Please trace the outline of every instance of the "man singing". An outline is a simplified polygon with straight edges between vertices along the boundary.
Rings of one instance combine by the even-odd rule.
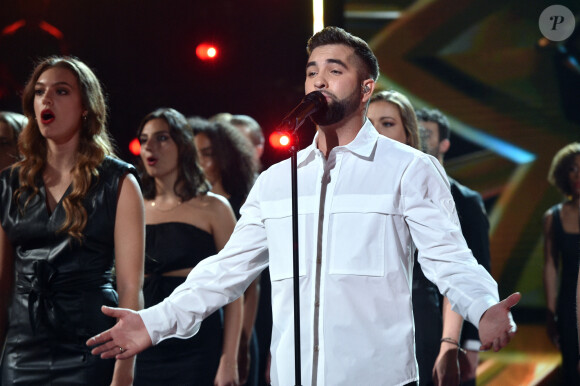
[[[436,159],[380,135],[364,115],[379,72],[377,59],[363,40],[335,27],[328,27],[309,38],[307,49],[305,92],[320,91],[326,98],[329,108],[311,116],[319,129],[311,145],[298,153],[298,211],[300,254],[301,369],[305,385],[398,385],[415,384],[418,378],[414,347],[411,289],[414,243],[419,251],[419,260],[426,277],[436,283],[441,293],[448,297],[455,310],[479,328],[482,348],[498,350],[507,344],[516,329],[509,310],[521,297],[517,293],[498,303],[497,283],[474,259],[463,238],[445,173]],[[107,315],[120,319],[115,327],[89,340],[87,345],[100,345],[91,351],[105,358],[128,358],[169,337],[188,337],[195,334],[203,318],[240,296],[263,269],[269,266],[271,275],[273,320],[271,377],[273,385],[294,385],[294,358],[290,160],[272,166],[259,177],[241,211],[242,215],[229,242],[220,253],[203,261],[193,270],[184,284],[162,303],[140,312],[118,309],[102,308]]]

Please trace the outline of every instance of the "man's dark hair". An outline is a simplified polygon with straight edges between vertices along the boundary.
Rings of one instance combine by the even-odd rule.
[[[438,124],[439,134],[439,143],[445,139],[449,139],[450,135],[450,127],[448,119],[437,109],[431,109],[421,108],[416,111],[416,116],[419,121],[432,122]]]
[[[372,78],[375,82],[378,78],[379,72],[379,65],[376,57],[366,42],[360,38],[353,35],[338,27],[329,26],[313,35],[308,41],[307,46],[307,54],[310,56],[313,50],[317,47],[334,44],[341,44],[353,48],[355,55],[361,59],[366,68],[366,74],[362,74],[364,79]]]

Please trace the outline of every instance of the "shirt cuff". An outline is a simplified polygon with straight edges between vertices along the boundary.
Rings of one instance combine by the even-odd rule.
[[[471,339],[467,339],[469,340],[464,341],[462,345],[462,348],[468,351],[473,351],[478,352],[481,346],[481,342],[477,340]]]
[[[468,321],[472,323],[476,328],[479,328],[479,323],[482,316],[490,307],[495,305],[495,304],[499,303],[499,299],[491,295],[487,295],[476,300],[474,300],[468,310],[467,317],[468,315]]]
[[[164,316],[164,311],[162,307],[163,302],[154,306],[138,311],[138,313],[142,319],[153,344],[154,345],[158,344],[162,339],[164,332],[170,330],[169,318]]]

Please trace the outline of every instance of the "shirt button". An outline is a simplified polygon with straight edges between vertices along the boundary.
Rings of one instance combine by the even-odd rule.
[[[314,351],[317,352],[319,351],[319,346],[317,345],[314,346]]]
[[[319,307],[320,306],[320,302],[318,301],[319,300],[315,301],[315,307]]]
[[[321,258],[317,258],[317,264],[321,264]]]

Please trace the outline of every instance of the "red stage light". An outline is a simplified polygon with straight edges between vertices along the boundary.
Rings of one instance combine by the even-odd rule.
[[[196,53],[197,57],[201,60],[213,60],[217,58],[218,54],[218,48],[214,45],[207,43],[200,43],[196,48]]]
[[[130,143],[129,145],[129,149],[132,154],[136,156],[139,156],[141,147],[139,140],[140,139],[134,138]]]
[[[269,137],[269,142],[273,149],[279,150],[288,149],[292,144],[292,139],[290,135],[290,134],[282,132],[277,131],[272,133],[271,133]]]

